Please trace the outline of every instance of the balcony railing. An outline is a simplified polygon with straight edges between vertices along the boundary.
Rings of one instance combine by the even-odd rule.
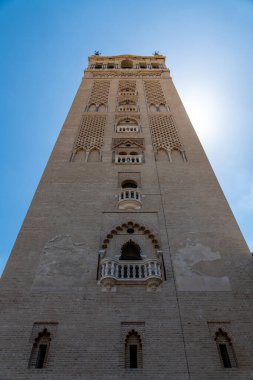
[[[100,282],[103,286],[107,287],[111,287],[117,284],[121,284],[128,283],[136,284],[145,283],[149,287],[157,288],[161,284],[162,280],[162,269],[160,261],[157,259],[150,259],[138,261],[129,261],[110,259],[103,259],[100,265]]]
[[[140,194],[139,190],[132,188],[124,188],[126,189],[122,189],[119,195],[118,203],[118,207],[121,209],[140,209],[142,205],[141,192]]]
[[[135,132],[139,132],[139,126],[134,125],[136,126],[122,125],[120,125],[116,127],[116,132],[130,133]]]
[[[122,164],[138,164],[142,163],[142,155],[117,155],[116,153],[115,158],[115,163]]]
[[[118,111],[123,112],[139,112],[139,107],[132,105],[120,105],[122,106],[118,106],[117,109]]]

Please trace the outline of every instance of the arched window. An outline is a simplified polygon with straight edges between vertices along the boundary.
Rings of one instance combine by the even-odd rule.
[[[46,365],[49,349],[51,339],[50,334],[50,333],[46,328],[41,332],[40,332],[34,342],[29,362],[29,368],[35,368],[40,369],[45,367]]]
[[[167,161],[169,160],[168,153],[166,150],[161,148],[161,149],[158,150],[156,156],[156,160],[159,161]]]
[[[139,66],[140,66],[141,69],[146,69],[147,68],[147,64],[144,62],[140,62]]]
[[[98,112],[105,112],[106,111],[106,107],[105,104],[100,104],[97,109]]]
[[[98,149],[92,149],[89,153],[88,158],[88,162],[99,162],[100,160],[100,153]]]
[[[77,162],[85,162],[85,151],[82,149],[78,149],[80,150],[77,150],[74,157],[74,161]]]
[[[139,125],[137,120],[129,118],[123,118],[125,119],[120,119],[118,123],[117,124],[116,128],[117,132],[138,132],[139,130]]]
[[[135,330],[131,330],[127,335],[125,341],[125,368],[142,368],[143,366],[142,351],[142,344],[141,339],[139,335]]]
[[[124,188],[136,188],[138,187],[136,182],[133,180],[126,180],[122,182],[121,187]]]
[[[149,107],[149,111],[152,112],[157,112],[157,108],[156,105],[152,104],[150,104]]]
[[[159,111],[162,112],[166,112],[167,110],[165,104],[160,104],[159,107]]]
[[[231,340],[226,332],[224,332],[221,328],[216,332],[215,337],[215,339],[220,357],[222,363],[224,368],[228,368],[237,367],[237,363]]]
[[[91,104],[90,106],[89,104],[89,110],[88,108],[89,112],[96,112],[96,105],[95,104]]]
[[[129,69],[133,68],[133,62],[130,60],[123,60],[121,63],[121,68],[125,69]]]
[[[120,260],[141,260],[142,258],[140,253],[141,251],[139,245],[134,242],[131,239],[123,245],[121,249],[121,253]]]

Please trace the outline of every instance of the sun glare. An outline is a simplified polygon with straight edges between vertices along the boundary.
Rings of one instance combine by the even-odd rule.
[[[195,87],[194,92],[190,91],[184,93],[184,98],[183,100],[186,110],[195,130],[202,141],[211,141],[217,138],[222,133],[220,128],[221,118],[220,107],[219,103],[215,94],[202,88]]]

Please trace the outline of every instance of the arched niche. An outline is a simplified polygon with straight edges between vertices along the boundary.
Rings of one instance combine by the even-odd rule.
[[[157,108],[156,105],[152,104],[150,104],[149,107],[149,112],[157,112]]]
[[[165,149],[159,149],[156,154],[156,160],[159,161],[167,161],[169,160],[168,153]]]
[[[98,149],[94,149],[90,151],[88,157],[88,162],[99,162],[100,160],[100,153]]]
[[[142,341],[140,336],[133,328],[127,335],[125,339],[125,368],[141,368],[143,367],[142,348]]]
[[[135,107],[136,103],[134,100],[126,98],[126,99],[123,100],[119,102],[119,106],[128,105],[134,105]]]
[[[121,255],[121,250],[123,245],[129,241],[130,239],[140,247],[141,254],[143,259],[147,258],[151,259],[153,258],[157,258],[157,250],[160,250],[160,246],[158,240],[154,234],[149,229],[144,226],[137,223],[131,222],[127,222],[117,226],[110,231],[104,238],[101,249],[105,251],[105,257],[110,258],[114,258],[119,259]]]
[[[88,111],[91,112],[96,112],[96,104],[90,104],[88,108]]]
[[[127,60],[123,60],[121,63],[121,68],[124,69],[132,69],[133,67],[133,62],[131,60],[125,59]]]
[[[122,260],[129,260],[131,261],[140,260],[142,259],[141,254],[141,250],[139,245],[132,240],[131,239],[125,243],[121,246],[121,255],[119,259]]]
[[[129,126],[127,127],[132,126],[132,127],[134,126],[138,127],[139,124],[137,120],[133,118],[129,117],[124,117],[126,118],[122,118],[117,122],[117,126]]]
[[[129,188],[137,188],[138,186],[136,181],[129,179],[125,180],[121,183],[121,185],[122,189]]]
[[[85,162],[86,152],[84,151],[86,150],[80,149],[77,151],[76,152],[74,156],[74,162]]]
[[[171,152],[170,155],[171,153],[172,162],[180,162],[184,161],[184,159],[182,153],[179,149],[175,148],[174,149],[173,148]]]
[[[100,104],[97,109],[98,112],[106,112],[106,105],[104,104]]]
[[[159,107],[159,111],[162,112],[167,112],[167,109],[165,104],[160,104]]]

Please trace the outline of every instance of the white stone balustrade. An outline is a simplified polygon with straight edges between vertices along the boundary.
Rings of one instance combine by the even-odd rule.
[[[127,261],[111,259],[103,259],[100,265],[100,281],[103,282],[103,280],[109,277],[121,282],[127,281],[128,282],[133,281],[144,282],[151,278],[156,278],[162,281],[161,267],[161,263],[157,259],[153,259],[137,261]]]
[[[120,125],[116,127],[116,132],[130,133],[133,132],[139,132],[139,126],[132,126],[124,125]]]
[[[140,209],[142,205],[142,203],[141,194],[139,190],[135,188],[126,188],[122,189],[119,195],[118,202],[118,207],[121,209]]]
[[[119,155],[115,154],[115,163],[122,164],[138,164],[142,163],[142,155]]]

